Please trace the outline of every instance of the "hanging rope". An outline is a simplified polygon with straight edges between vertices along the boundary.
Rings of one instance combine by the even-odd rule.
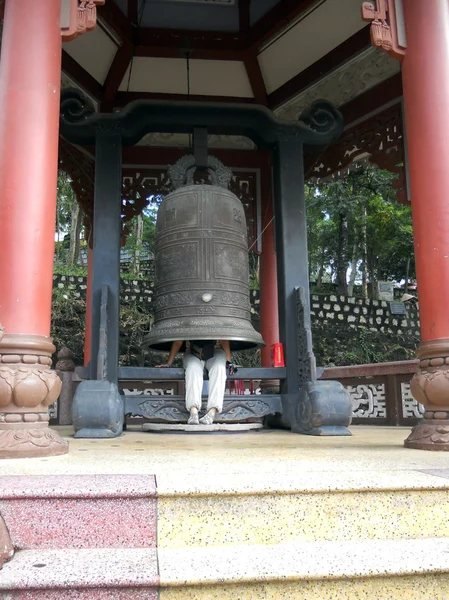
[[[188,50],[185,55],[186,57],[186,66],[187,88],[187,96],[189,102],[190,100],[190,53]],[[188,143],[189,147],[189,151],[192,147],[192,135],[190,132],[189,137],[189,141]]]

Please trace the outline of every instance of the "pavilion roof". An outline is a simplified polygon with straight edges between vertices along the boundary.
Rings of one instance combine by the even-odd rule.
[[[372,88],[394,78],[395,86],[385,85],[386,97],[377,98],[379,107],[391,100],[390,96],[398,91],[399,64],[384,53],[377,52],[370,47],[369,26],[361,19],[361,0],[106,0],[105,5],[98,7],[98,26],[94,31],[63,45],[63,86],[77,85],[88,93],[102,111],[118,110],[133,99],[186,99],[188,92],[193,100],[216,100],[228,102],[253,102],[267,106],[283,118],[296,120],[304,108],[317,98],[324,98],[339,106],[344,106]],[[185,145],[185,140],[177,136],[163,140],[153,135],[140,143],[152,145]],[[189,52],[190,86],[188,90],[186,52]],[[237,147],[245,147],[243,140],[233,140]]]

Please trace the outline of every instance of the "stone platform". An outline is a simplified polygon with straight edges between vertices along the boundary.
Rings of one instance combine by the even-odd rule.
[[[212,433],[216,432],[227,433],[234,433],[261,430],[264,426],[260,423],[246,423],[236,424],[228,423],[215,423],[208,425],[198,424],[200,425],[190,425],[186,423],[181,424],[169,423],[145,423],[143,426],[143,431],[164,433],[181,432],[191,434]]]
[[[70,428],[58,428],[70,442],[70,453],[62,457],[0,461],[0,516],[4,518],[17,552],[0,572],[0,598],[39,600],[66,598],[201,600],[355,599],[449,599],[449,455],[404,449],[405,428],[352,427],[352,438],[314,438],[281,431],[264,430],[223,436],[173,433],[168,437],[130,429],[121,438],[106,440],[70,439]]]

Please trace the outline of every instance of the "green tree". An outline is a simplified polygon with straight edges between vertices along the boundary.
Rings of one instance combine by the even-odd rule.
[[[379,279],[406,280],[414,276],[413,239],[410,207],[398,204],[392,184],[395,176],[372,165],[363,165],[350,171],[344,175],[319,184],[306,186],[306,194],[309,240],[309,256],[311,277],[319,285],[323,282],[325,273],[336,284],[340,293],[347,293],[348,269],[351,268],[349,289],[351,293],[357,276],[362,282],[362,289],[367,295],[368,281],[371,293]]]
[[[80,239],[82,227],[82,213],[71,185],[71,178],[63,171],[59,171],[57,183],[57,202],[56,225],[56,261],[65,265],[74,265],[78,263],[80,246]]]

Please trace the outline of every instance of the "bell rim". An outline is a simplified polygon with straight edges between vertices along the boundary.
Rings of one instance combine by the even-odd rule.
[[[205,340],[224,340],[232,342],[240,342],[249,344],[249,348],[243,348],[239,351],[244,351],[252,349],[262,348],[266,346],[266,345],[260,333],[252,339],[241,336],[228,336],[206,335],[197,334],[196,336],[191,335],[174,338],[171,335],[163,338],[155,336],[155,340],[153,343],[159,345],[172,343],[176,341],[184,341],[182,342],[192,341],[200,339]],[[151,350],[157,352],[168,352],[164,349],[152,348],[152,342],[149,338],[149,333],[142,342],[142,348],[146,350]],[[181,348],[179,352],[182,352]]]

